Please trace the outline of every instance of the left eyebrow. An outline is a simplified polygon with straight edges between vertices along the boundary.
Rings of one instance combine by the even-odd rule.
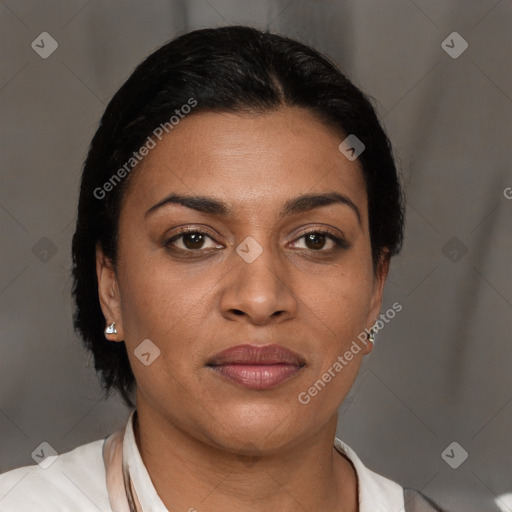
[[[314,194],[305,194],[289,200],[285,204],[281,212],[281,217],[287,216],[308,211],[315,208],[332,204],[341,204],[350,207],[357,216],[359,224],[361,224],[361,214],[358,208],[350,198],[342,194],[335,192],[328,192],[330,193]]]
[[[289,216],[332,204],[341,204],[350,207],[356,215],[361,225],[361,215],[359,210],[353,201],[348,197],[342,194],[335,192],[315,194],[304,194],[288,200],[286,202],[280,213],[281,217]],[[170,194],[154,205],[145,213],[145,218],[152,214],[158,209],[169,204],[179,204],[202,213],[224,217],[230,216],[233,212],[233,208],[226,203],[210,196],[191,196],[179,194]]]

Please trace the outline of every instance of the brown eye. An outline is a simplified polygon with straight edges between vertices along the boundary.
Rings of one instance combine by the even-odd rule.
[[[204,243],[205,239],[205,235],[201,233],[187,233],[182,235],[183,243],[184,246],[189,249],[200,249]]]
[[[304,248],[316,252],[324,252],[326,253],[334,251],[340,248],[348,248],[349,245],[342,239],[326,231],[312,231],[302,235],[297,240],[304,240],[305,247],[296,246],[297,242],[292,243],[297,248]],[[326,245],[330,242],[330,246],[325,249]]]
[[[322,249],[325,245],[326,239],[327,238],[325,234],[315,233],[312,233],[305,235],[305,238],[306,246],[311,249],[318,250]]]
[[[221,248],[222,246],[216,243],[211,236],[204,232],[197,230],[184,230],[179,234],[172,237],[165,243],[165,246],[171,249],[175,249],[188,252],[199,251],[202,249],[206,249]],[[210,241],[210,246],[205,245]]]

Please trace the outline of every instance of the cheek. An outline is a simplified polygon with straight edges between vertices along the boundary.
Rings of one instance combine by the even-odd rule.
[[[214,290],[219,278],[217,273],[210,273],[203,271],[191,271],[171,264],[170,260],[162,249],[152,252],[144,251],[124,252],[124,257],[119,266],[119,279],[122,292],[122,318],[127,348],[133,353],[143,340],[150,339],[160,350],[160,362],[170,362],[178,372],[183,361],[196,361],[194,355],[199,349],[197,341],[202,339],[201,327],[204,322],[205,309],[199,306],[209,300],[209,291]]]
[[[309,284],[305,311],[310,319],[307,323],[306,332],[310,333],[312,351],[309,358],[311,364],[309,377],[301,388],[297,396],[299,403],[303,405],[302,413],[311,415],[317,420],[329,417],[347,394],[356,379],[365,351],[366,345],[358,336],[363,335],[371,297],[371,289],[373,282],[372,274],[364,270],[364,266],[351,266],[351,271],[340,271],[331,275],[330,279],[319,281],[311,280]],[[368,343],[365,337],[361,338]]]
[[[180,283],[171,273],[163,271],[162,264],[149,252],[126,240],[124,246],[120,248],[119,271],[119,281],[121,292],[121,307],[123,327],[126,345],[133,351],[144,339],[149,339],[161,349],[160,337],[164,324],[168,331],[178,320],[183,303],[187,297],[180,289]]]
[[[329,334],[328,339],[333,342],[327,345],[339,347],[359,334],[366,327],[365,322],[370,308],[373,286],[373,275],[370,266],[360,259],[360,262],[352,262],[329,269],[329,273],[320,280],[309,279],[302,295],[308,307],[313,313],[320,328],[324,327],[325,334]]]

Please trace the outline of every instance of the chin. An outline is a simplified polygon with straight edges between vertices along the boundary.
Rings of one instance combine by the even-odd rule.
[[[245,410],[245,413],[236,415],[236,420],[228,424],[225,420],[217,434],[223,438],[222,444],[229,448],[238,451],[245,446],[255,446],[259,449],[271,450],[278,449],[292,441],[296,438],[301,436],[302,427],[306,427],[301,421],[289,414],[281,407],[281,412],[276,411],[264,413],[255,409],[252,414]]]

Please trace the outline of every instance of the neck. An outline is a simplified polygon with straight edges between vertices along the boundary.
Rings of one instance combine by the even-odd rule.
[[[314,437],[279,453],[255,457],[246,457],[226,451],[194,437],[176,426],[153,415],[149,409],[139,407],[134,423],[134,435],[142,458],[157,492],[167,509],[205,512],[222,510],[226,512],[237,511],[266,512],[270,510],[279,510],[285,512],[338,510],[348,512],[358,512],[357,479],[353,464],[333,447],[333,440],[336,432],[337,416],[332,418]]]

